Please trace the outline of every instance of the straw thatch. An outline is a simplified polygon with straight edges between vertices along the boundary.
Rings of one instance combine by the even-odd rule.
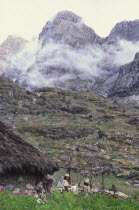
[[[58,164],[48,159],[45,155],[40,152],[35,148],[33,146],[26,142],[16,135],[11,131],[0,121],[0,175],[15,174],[28,174],[28,175],[32,174],[37,177],[39,176],[43,176],[45,174],[52,174],[56,171],[58,171]]]

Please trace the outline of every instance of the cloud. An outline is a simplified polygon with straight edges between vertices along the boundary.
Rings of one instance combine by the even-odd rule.
[[[133,61],[134,58],[136,53],[139,52],[139,41],[137,42],[133,42],[124,40],[120,40],[118,44],[118,48],[117,46],[116,50],[114,50],[114,58],[113,63],[120,66],[130,62]]]
[[[36,54],[39,47],[38,42],[38,41],[39,40],[35,39],[33,40],[27,44],[26,45],[24,49],[17,54],[11,58],[11,68],[13,68],[14,70],[14,68],[18,69],[22,73],[26,72],[29,67],[33,64],[34,64],[34,63],[36,59]]]
[[[74,80],[78,77],[87,79],[98,78],[103,76],[107,77],[108,74],[114,75],[114,68],[118,69],[122,65],[131,62],[134,58],[136,52],[139,52],[139,42],[135,42],[135,43],[123,40],[120,40],[117,45],[106,45],[102,46],[98,45],[91,46],[89,45],[82,49],[77,49],[63,43],[59,44],[51,40],[42,48],[40,43],[36,39],[31,42],[19,53],[15,56],[12,57],[10,65],[7,71],[6,75],[11,77],[14,80],[18,80],[18,83],[29,89],[39,88],[46,86],[60,86],[60,84],[65,83],[70,79]]]
[[[94,47],[88,46],[84,49],[77,49],[65,44],[58,44],[52,41],[52,40],[42,49],[41,49],[37,56],[37,61],[38,63],[42,63],[46,66],[52,66],[57,67],[64,68],[73,73],[76,70],[82,73],[83,72],[85,72],[90,74],[93,76],[97,76],[100,74],[100,70],[97,66],[98,62],[99,64],[103,58],[105,54],[104,53],[99,47],[95,46]]]

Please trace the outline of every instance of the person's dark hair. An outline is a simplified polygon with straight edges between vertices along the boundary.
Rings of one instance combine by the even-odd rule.
[[[64,180],[67,180],[68,177],[66,176],[64,176]]]
[[[84,182],[84,185],[89,186],[89,183]]]

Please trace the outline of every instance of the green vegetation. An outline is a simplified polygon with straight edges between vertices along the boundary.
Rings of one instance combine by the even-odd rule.
[[[72,150],[74,160],[72,164],[75,166],[90,167],[95,166],[97,161],[97,166],[108,166],[115,170],[115,165],[118,169],[116,175],[126,168],[129,170],[135,170],[133,174],[137,174],[139,170],[139,162],[138,157],[139,151],[138,128],[138,121],[137,117],[139,114],[139,110],[129,109],[104,97],[100,96],[93,92],[76,92],[55,88],[48,88],[48,87],[39,89],[33,92],[25,91],[6,78],[0,78],[0,93],[1,97],[0,102],[0,114],[1,120],[8,124],[19,136],[45,153],[56,161],[61,164],[67,164]],[[122,163],[118,160],[123,160]]]
[[[114,198],[109,195],[101,195],[97,193],[88,195],[84,194],[84,193],[76,195],[71,193],[70,194],[65,192],[66,193],[61,194],[58,192],[56,192],[51,195],[46,195],[46,198],[40,203],[37,202],[37,198],[32,197],[34,196],[26,195],[11,195],[7,192],[3,191],[4,192],[0,192],[0,209],[16,210],[23,210],[28,209],[32,210],[36,209],[41,210],[41,209],[56,210],[68,210],[72,209],[77,210],[109,210],[138,210],[139,208],[139,203],[137,199],[135,197],[133,198],[126,199],[122,197],[120,198]]]

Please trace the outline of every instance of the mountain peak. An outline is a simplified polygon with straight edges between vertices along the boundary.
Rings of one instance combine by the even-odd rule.
[[[55,17],[55,19],[61,19],[69,21],[76,23],[82,20],[83,19],[74,13],[70,11],[64,10],[66,11],[62,11],[58,13]]]
[[[69,45],[76,48],[81,48],[88,44],[100,43],[102,42],[102,38],[99,37],[94,31],[94,30],[87,26],[83,23],[82,18],[72,12],[68,11],[62,11],[57,14],[52,21],[47,22],[39,36],[39,40],[42,42],[42,46],[46,46],[45,45],[49,40],[50,39],[54,41],[55,42],[68,44]]]
[[[29,42],[25,40],[21,37],[16,35],[9,35],[5,41],[0,45],[0,53],[1,57],[3,55],[14,54],[19,52],[25,45],[26,44]]]
[[[113,44],[116,40],[120,39],[124,39],[128,41],[138,41],[139,39],[139,19],[132,21],[123,21],[116,24],[110,33],[110,35],[108,37],[107,43],[109,44]]]

